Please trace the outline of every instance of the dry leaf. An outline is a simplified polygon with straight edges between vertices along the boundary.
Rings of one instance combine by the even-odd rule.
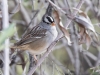
[[[91,44],[91,38],[86,32],[86,35],[85,40],[87,48],[86,49],[88,50]]]
[[[62,31],[68,42],[68,45],[71,45],[70,36],[68,30],[63,27],[64,26],[59,25],[60,30]]]
[[[85,31],[85,28],[83,26],[79,25],[79,31],[80,39],[82,37]]]
[[[92,31],[95,33],[95,31],[93,25],[83,16],[80,15],[75,17],[75,21],[79,24],[81,24],[83,27]]]
[[[97,39],[98,39],[98,37],[95,31],[94,27],[89,18],[87,14],[80,10],[79,11],[79,15],[75,17],[75,22],[76,22],[80,25],[82,25],[85,29],[90,30],[94,33]]]
[[[86,49],[88,50],[90,46],[91,42],[91,38],[90,35],[92,35],[88,32],[91,31],[93,33],[94,33],[95,36],[98,41],[98,37],[95,31],[94,27],[89,18],[87,14],[80,10],[78,10],[79,14],[80,15],[76,16],[74,20],[75,20],[75,22],[79,25],[80,31],[79,33],[80,37],[80,41],[79,39],[80,43],[80,44],[85,43],[86,43],[87,48]],[[77,10],[76,8],[75,10]]]
[[[79,41],[79,45],[85,43],[84,40],[85,40],[84,37],[85,33],[85,29],[80,23],[79,28],[79,36],[78,34]]]
[[[64,35],[68,42],[68,45],[71,45],[70,36],[68,31],[63,25],[59,16],[58,12],[55,10],[55,13],[54,13],[56,16],[57,23],[60,29]]]
[[[79,39],[79,44],[84,44],[85,42],[86,46],[86,50],[88,50],[91,44],[91,37],[87,34],[89,33],[84,32],[83,36],[82,34],[80,41]]]

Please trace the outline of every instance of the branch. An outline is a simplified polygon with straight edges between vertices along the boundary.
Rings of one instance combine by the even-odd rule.
[[[83,56],[89,66],[89,67],[93,67],[93,66],[89,58],[83,53]]]
[[[57,66],[58,64],[59,68],[61,68],[64,73],[68,73],[68,69],[65,67],[64,66],[60,61],[56,59],[54,55],[52,53],[50,54],[50,58]]]
[[[74,55],[73,55],[71,50],[66,43],[66,40],[64,39],[62,39],[62,42],[68,54],[73,65],[74,65],[75,62]]]
[[[86,0],[80,0],[80,1],[76,7],[78,9],[80,9],[82,5],[85,1]],[[67,23],[66,27],[70,26],[69,25],[72,21],[73,20],[69,18],[67,21]],[[74,16],[79,12],[74,10],[73,13],[74,11],[73,16]]]
[[[64,11],[59,7],[52,2],[53,1],[47,0],[51,5],[55,7],[60,11],[65,14],[67,13]]]
[[[28,13],[22,4],[21,5],[21,9],[20,10],[22,15],[25,20],[26,24],[28,25],[31,20]],[[14,0],[15,3],[17,3],[17,0]]]
[[[72,47],[74,55],[74,60],[75,60],[74,64],[75,70],[75,75],[79,75],[80,69],[80,65],[79,54],[79,50],[78,39],[75,34],[77,34],[76,29],[74,24],[73,23],[70,27],[70,31],[71,37],[72,43],[73,41]]]
[[[2,10],[3,14],[2,12],[3,18],[3,29],[5,29],[9,27],[9,23],[8,12],[8,4],[7,0],[2,0]],[[9,39],[6,39],[5,42],[5,48],[4,53],[5,57],[4,60],[5,60],[4,63],[5,61],[4,66],[4,75],[9,75]]]
[[[50,17],[52,14],[52,10],[53,6],[49,3],[48,7],[45,14],[48,14]],[[53,3],[54,3],[54,0],[50,1]]]

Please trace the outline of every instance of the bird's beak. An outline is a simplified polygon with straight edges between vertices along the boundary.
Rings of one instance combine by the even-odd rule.
[[[56,26],[55,25],[54,21],[53,23],[51,23],[52,26]]]

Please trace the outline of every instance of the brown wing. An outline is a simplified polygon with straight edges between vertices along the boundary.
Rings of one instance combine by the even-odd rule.
[[[15,44],[17,46],[18,46],[21,45],[19,46],[24,45],[28,43],[33,42],[39,39],[40,39],[46,35],[46,33],[47,29],[44,29],[39,26],[37,26],[33,27],[33,29],[28,33],[26,34],[28,35],[23,36],[23,37],[20,41]]]

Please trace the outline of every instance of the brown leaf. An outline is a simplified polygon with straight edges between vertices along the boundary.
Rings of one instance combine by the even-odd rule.
[[[85,42],[85,34],[83,34],[79,40],[79,45],[82,44],[86,43]]]
[[[86,32],[86,36],[85,40],[87,48],[86,49],[88,50],[91,44],[91,38]]]
[[[61,24],[60,23],[60,18],[58,12],[55,10],[53,13],[53,15],[55,19],[57,25]]]
[[[89,20],[87,21],[90,21],[91,22],[87,14],[81,10],[74,8],[73,9],[78,11],[79,15],[83,16]]]
[[[84,30],[91,30],[94,34],[98,41],[98,37],[95,31],[94,27],[89,18],[87,14],[80,10],[79,11],[79,15],[74,18],[76,19],[74,19],[77,24],[82,26],[86,29]]]
[[[93,25],[83,16],[80,15],[75,17],[75,22],[79,24],[80,25],[84,26],[84,28],[88,29],[94,32],[95,34],[95,31]]]
[[[55,13],[56,18],[55,16],[57,22],[57,26],[58,25],[60,30],[61,30],[68,42],[68,45],[71,45],[70,36],[68,30],[64,27],[63,26],[63,25],[59,16],[58,12],[55,10],[54,15]]]
[[[88,33],[85,32],[82,36],[80,40],[79,39],[79,44],[86,44],[86,50],[88,50],[91,44],[91,38]]]
[[[85,31],[85,28],[83,26],[79,25],[80,32],[79,30],[80,39],[82,37]]]
[[[79,38],[78,36],[79,40],[79,45],[84,43],[84,37],[85,29],[80,23],[79,28],[79,36],[78,34]]]
[[[70,36],[68,30],[63,27],[64,26],[59,25],[60,30],[62,31],[68,42],[68,45],[71,45]]]

